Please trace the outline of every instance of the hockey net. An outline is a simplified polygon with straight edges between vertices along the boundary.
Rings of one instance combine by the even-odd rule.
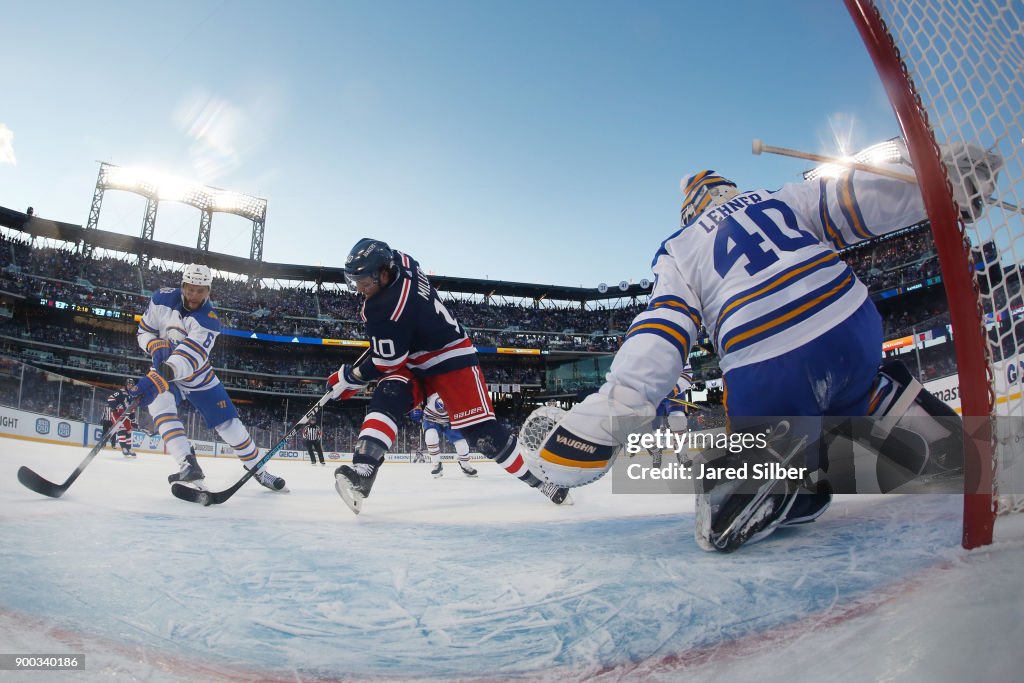
[[[1024,4],[994,0],[844,0],[884,83],[908,144],[922,190],[945,283],[956,350],[962,412],[967,436],[963,546],[969,548],[991,543],[997,515],[1024,510],[1024,464],[1019,453],[1024,450],[1024,403],[1021,399],[1021,351],[1024,344],[1024,304],[1021,293],[1021,273],[1024,262],[1024,217],[1019,206],[1024,197],[1024,106]],[[1005,160],[994,194],[986,199],[987,209],[979,220],[965,224],[957,211],[946,171],[941,162],[938,143],[966,141],[998,152]]]

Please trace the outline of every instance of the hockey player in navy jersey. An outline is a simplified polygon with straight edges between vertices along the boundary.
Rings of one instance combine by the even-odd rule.
[[[660,245],[651,265],[656,278],[647,309],[635,318],[600,390],[572,408],[530,452],[531,462],[549,482],[572,487],[592,482],[609,469],[616,450],[630,432],[643,430],[678,377],[701,325],[706,327],[724,372],[725,404],[731,430],[743,432],[773,416],[800,416],[799,426],[775,421],[766,437],[768,446],[746,456],[780,461],[800,453],[814,476],[801,486],[804,496],[776,480],[766,482],[754,493],[737,493],[736,482],[711,483],[698,495],[696,541],[705,550],[729,551],[770,534],[778,525],[813,521],[832,500],[818,443],[822,416],[866,416],[881,358],[882,332],[880,317],[862,284],[837,253],[837,249],[920,222],[926,217],[918,185],[862,171],[848,170],[837,177],[784,185],[780,190],[740,191],[734,182],[708,169],[684,178],[680,228]],[[1002,159],[974,145],[959,144],[943,147],[956,202],[966,221],[977,219],[993,191]],[[909,400],[928,412],[930,403],[918,384]]]
[[[377,381],[354,451],[352,466],[343,465],[336,469],[336,489],[349,508],[358,515],[384,460],[385,454],[393,445],[399,420],[430,393],[438,393],[446,406],[451,427],[460,430],[475,448],[531,487],[536,488],[558,505],[566,502],[566,488],[543,484],[525,464],[515,435],[497,422],[475,348],[459,322],[448,311],[416,260],[378,240],[366,238],[359,240],[350,251],[344,267],[349,284],[365,298],[361,313],[371,345],[371,354],[358,365],[344,364],[327,379],[336,399],[348,399],[371,381]]]
[[[469,462],[470,446],[460,431],[451,427],[449,417],[444,403],[439,394],[435,392],[428,397],[421,408],[417,408],[410,412],[410,417],[414,422],[421,423],[424,439],[432,466],[431,474],[436,478],[443,476],[443,466],[441,458],[441,441],[442,437],[454,446],[460,470],[468,477],[477,477],[477,471]]]
[[[259,452],[209,361],[209,356],[221,331],[221,324],[210,301],[212,273],[207,265],[191,264],[184,269],[180,288],[162,288],[154,294],[139,323],[137,334],[139,346],[152,357],[152,369],[129,390],[130,397],[140,397],[142,406],[147,407],[166,449],[178,462],[180,471],[167,477],[169,482],[183,482],[199,487],[204,487],[204,477],[178,413],[178,404],[185,398],[199,411],[208,427],[214,430],[231,447],[247,469],[251,469],[259,458]],[[274,491],[286,490],[284,480],[262,467],[253,476],[260,484]]]
[[[116,391],[107,398],[107,405],[104,414],[103,426],[104,432],[124,415],[125,406],[130,402],[130,392],[135,385],[135,379],[128,378],[123,389]],[[136,457],[136,453],[132,449],[132,439],[133,421],[137,422],[136,412],[134,410],[121,421],[119,429],[116,433],[116,439],[122,450],[122,454],[126,457]],[[111,444],[113,445],[114,435],[111,435]]]

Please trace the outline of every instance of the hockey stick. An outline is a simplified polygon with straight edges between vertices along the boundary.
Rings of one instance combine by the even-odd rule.
[[[215,492],[205,491],[180,483],[173,484],[171,488],[172,495],[185,501],[198,503],[204,506],[224,503],[229,499],[266,463],[278,452],[283,449],[291,437],[332,398],[332,391],[328,390],[288,431],[279,442],[272,447],[268,452],[233,485],[227,489]],[[363,361],[370,352],[369,348],[351,365],[357,365]]]
[[[752,141],[752,154],[757,155],[767,153],[825,163],[835,164],[862,171],[895,179],[914,184],[918,184],[917,176],[901,173],[888,169],[847,159],[822,155],[786,148],[767,145],[757,138]],[[1005,211],[1024,215],[1024,208],[1011,203],[990,197],[982,197],[983,201],[988,205],[995,206]]]
[[[137,398],[131,401],[122,414],[103,434],[96,445],[90,451],[79,465],[63,483],[58,485],[44,478],[31,469],[22,465],[17,472],[17,479],[26,487],[40,494],[55,498],[61,497],[80,475],[96,455],[103,449],[107,442],[124,421],[137,407],[141,399]]]
[[[901,173],[887,169],[847,159],[822,155],[763,144],[761,140],[755,138],[752,143],[752,154],[757,155],[767,153],[813,161],[835,164],[911,183],[917,184],[917,179],[914,175]]]
[[[251,468],[233,485],[227,489],[215,492],[205,491],[180,483],[174,483],[171,488],[172,495],[186,501],[198,503],[205,506],[224,503],[229,499],[267,462],[278,452],[284,448],[290,438],[324,405],[332,398],[332,392],[328,391],[325,395],[318,400],[286,433],[280,441],[276,444]]]

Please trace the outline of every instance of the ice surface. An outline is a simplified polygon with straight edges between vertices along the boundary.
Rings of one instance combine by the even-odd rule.
[[[171,498],[165,476],[176,469],[169,456],[141,454],[133,461],[112,450],[103,451],[62,499],[48,499],[21,487],[14,475],[26,464],[48,478],[62,482],[86,451],[0,438],[0,542],[0,641],[4,652],[87,654],[87,671],[74,680],[545,680],[806,680],[1020,680],[1024,634],[1024,525],[1019,517],[1000,521],[999,544],[970,554],[958,549],[961,499],[955,496],[843,496],[821,520],[729,555],[705,554],[693,543],[693,499],[684,495],[612,495],[610,478],[575,491],[576,506],[561,509],[488,463],[479,463],[480,476],[432,478],[427,464],[387,463],[360,517],[352,516],[333,490],[333,467],[310,466],[308,461],[273,463],[270,469],[288,480],[289,495],[249,484],[224,505],[205,508]],[[211,489],[226,488],[242,473],[237,461],[201,459]],[[0,672],[0,680],[20,680],[22,673]]]

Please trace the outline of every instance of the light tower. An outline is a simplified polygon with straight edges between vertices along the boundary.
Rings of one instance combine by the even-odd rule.
[[[267,200],[253,196],[209,186],[146,169],[123,167],[101,162],[81,250],[86,259],[91,257],[94,245],[89,236],[91,231],[97,229],[105,190],[120,190],[134,193],[147,198],[141,232],[142,246],[138,255],[140,267],[147,267],[149,259],[149,245],[153,240],[158,207],[161,201],[177,201],[197,208],[200,212],[200,223],[196,249],[202,252],[208,252],[213,213],[228,213],[252,220],[252,234],[250,254],[252,265],[250,279],[257,278],[262,260]]]

